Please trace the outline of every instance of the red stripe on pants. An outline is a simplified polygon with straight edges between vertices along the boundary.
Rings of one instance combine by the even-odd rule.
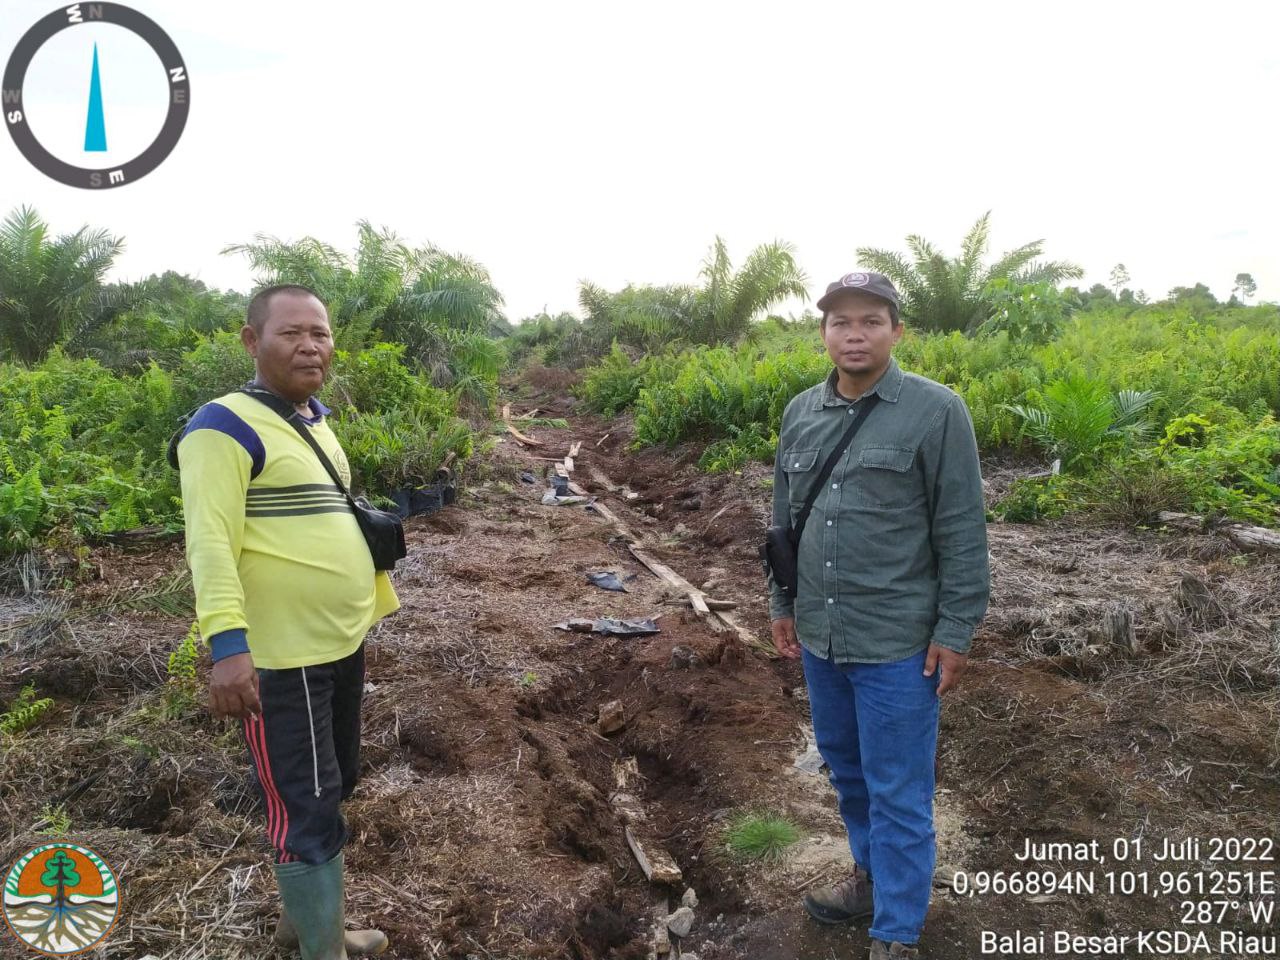
[[[265,723],[259,715],[245,720],[246,737],[258,766],[259,778],[263,788],[268,810],[267,833],[269,840],[278,853],[280,863],[289,862],[296,859],[284,849],[288,831],[288,814],[283,800],[275,784],[270,765],[265,736]]]

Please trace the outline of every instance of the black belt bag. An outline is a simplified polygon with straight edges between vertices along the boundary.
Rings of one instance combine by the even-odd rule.
[[[839,459],[881,397],[874,392],[861,401],[861,408],[823,465],[793,525],[767,527],[764,543],[758,548],[765,574],[770,576],[786,598],[792,602],[796,599],[798,587],[798,548],[807,520],[818,495]]]
[[[393,570],[397,560],[404,559],[407,553],[402,521],[397,514],[374,508],[365,497],[353,497],[328,458],[321,449],[309,430],[301,421],[301,415],[288,401],[258,387],[248,386],[240,390],[264,403],[291,424],[316,455],[336,485],[341,490],[353,512],[369,549],[375,570],[388,571]]]

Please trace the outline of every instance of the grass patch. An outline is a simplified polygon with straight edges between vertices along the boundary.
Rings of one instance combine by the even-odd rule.
[[[737,815],[725,828],[725,844],[730,854],[738,859],[765,862],[776,862],[781,860],[787,849],[799,841],[801,837],[799,828],[785,816],[765,811],[754,811]]]

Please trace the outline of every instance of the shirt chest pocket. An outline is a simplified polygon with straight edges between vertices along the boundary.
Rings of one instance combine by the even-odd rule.
[[[820,448],[788,450],[782,458],[782,467],[787,477],[789,501],[793,514],[799,511],[811,490],[816,479]]]
[[[924,499],[921,480],[914,468],[915,449],[880,445],[868,445],[859,450],[856,468],[852,471],[859,501],[865,505],[875,507],[911,507]]]

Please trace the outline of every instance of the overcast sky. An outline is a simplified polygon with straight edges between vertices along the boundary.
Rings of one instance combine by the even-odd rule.
[[[855,265],[858,245],[904,248],[904,236],[919,232],[950,254],[978,215],[992,210],[992,254],[1043,237],[1049,257],[1079,262],[1092,284],[1123,261],[1137,287],[1158,298],[1175,285],[1203,282],[1225,298],[1238,271],[1253,273],[1260,299],[1280,300],[1280,125],[1280,5],[1272,3],[823,3],[377,2],[334,4],[223,0],[216,4],[138,0],[131,5],[160,23],[181,49],[191,75],[191,114],[182,142],[163,165],[138,183],[96,193],[60,185],[29,167],[8,137],[0,137],[0,213],[30,203],[61,233],[89,223],[127,238],[116,279],[174,268],[219,287],[249,288],[246,262],[218,251],[261,232],[289,239],[311,234],[349,251],[359,218],[394,229],[404,240],[464,253],[488,266],[513,318],[577,308],[577,282],[604,284],[692,282],[716,233],[725,236],[736,263],[758,242],[791,241],[814,292]],[[163,115],[164,77],[159,61],[117,27],[64,30],[37,55],[26,82],[28,114],[41,140],[68,162],[97,167],[81,151],[93,43],[98,41],[108,141],[113,157],[149,142]],[[0,57],[54,3],[0,0]]]

